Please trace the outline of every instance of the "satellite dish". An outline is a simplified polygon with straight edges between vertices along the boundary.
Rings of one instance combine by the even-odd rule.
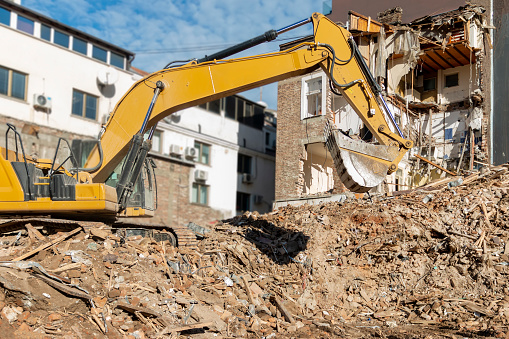
[[[118,79],[118,73],[115,69],[111,68],[108,69],[99,71],[97,76],[97,80],[100,84],[105,85],[111,85],[115,84]]]
[[[264,107],[265,108],[269,107],[268,106],[268,104],[266,102],[262,101],[258,101],[257,104],[259,104],[259,105]]]

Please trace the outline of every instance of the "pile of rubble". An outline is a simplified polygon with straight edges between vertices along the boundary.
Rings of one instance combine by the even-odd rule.
[[[0,239],[0,326],[5,335],[34,338],[45,337],[87,338],[91,337],[146,338],[187,336],[193,338],[262,337],[266,338],[335,337],[362,338],[370,337],[419,338],[504,337],[508,335],[509,303],[509,167],[502,166],[463,178],[449,178],[397,196],[329,203],[317,206],[288,207],[269,214],[248,213],[218,223],[210,230],[195,227],[201,239],[198,249],[174,248],[169,241],[122,232],[116,232],[90,224],[70,231],[52,232],[36,219],[28,220],[23,230],[4,234]]]

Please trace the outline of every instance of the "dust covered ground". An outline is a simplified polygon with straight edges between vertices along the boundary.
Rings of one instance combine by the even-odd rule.
[[[444,180],[399,196],[346,201],[313,206],[289,207],[264,215],[253,212],[219,222],[209,229],[197,228],[200,240],[198,249],[175,248],[167,241],[157,241],[149,237],[122,235],[97,225],[83,229],[54,231],[33,221],[22,229],[3,234],[0,243],[0,328],[9,337],[46,338],[154,338],[158,337],[227,338],[509,338],[509,315],[509,175],[505,165],[463,178]]]

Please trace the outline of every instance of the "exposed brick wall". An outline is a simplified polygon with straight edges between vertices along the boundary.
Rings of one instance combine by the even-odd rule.
[[[159,158],[155,158],[156,166],[156,175],[158,183],[158,207],[156,212],[154,221],[161,222],[171,225],[184,225],[193,222],[202,226],[206,226],[225,217],[221,211],[215,210],[207,206],[192,204],[190,195],[191,191],[191,181],[190,179],[194,172],[194,166],[166,159]]]
[[[299,196],[299,173],[302,167],[301,160],[304,151],[303,146],[298,139],[302,136],[300,125],[300,96],[301,86],[300,77],[290,79],[278,82],[278,115],[277,136],[275,182],[276,182],[275,195],[275,200],[285,199],[290,197],[294,198]]]
[[[278,82],[278,115],[277,136],[276,175],[275,200],[294,199],[303,197],[304,185],[304,162],[307,156],[307,153],[305,145],[319,140],[323,140],[323,129],[325,125],[326,116],[315,117],[301,120],[301,76]],[[334,170],[334,193],[344,192],[345,188]],[[332,99],[331,94],[328,90],[326,94],[326,102],[327,114],[330,114],[331,101]]]

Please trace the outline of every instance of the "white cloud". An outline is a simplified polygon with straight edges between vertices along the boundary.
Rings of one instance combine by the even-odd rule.
[[[158,70],[171,61],[202,57],[229,46],[257,36],[270,29],[279,29],[308,17],[314,12],[322,10],[322,1],[300,0],[289,1],[285,0],[171,0],[154,0],[150,1],[134,0],[104,0],[100,1],[72,0],[22,0],[22,5],[123,48],[137,53],[133,65],[150,72]],[[270,85],[263,88],[263,100],[268,103],[270,108],[276,108],[276,85]],[[250,55],[278,51],[278,43],[270,43],[241,54]],[[289,32],[283,38],[293,37],[311,33],[311,25],[307,28]],[[259,89],[242,94],[255,101],[259,100]]]

